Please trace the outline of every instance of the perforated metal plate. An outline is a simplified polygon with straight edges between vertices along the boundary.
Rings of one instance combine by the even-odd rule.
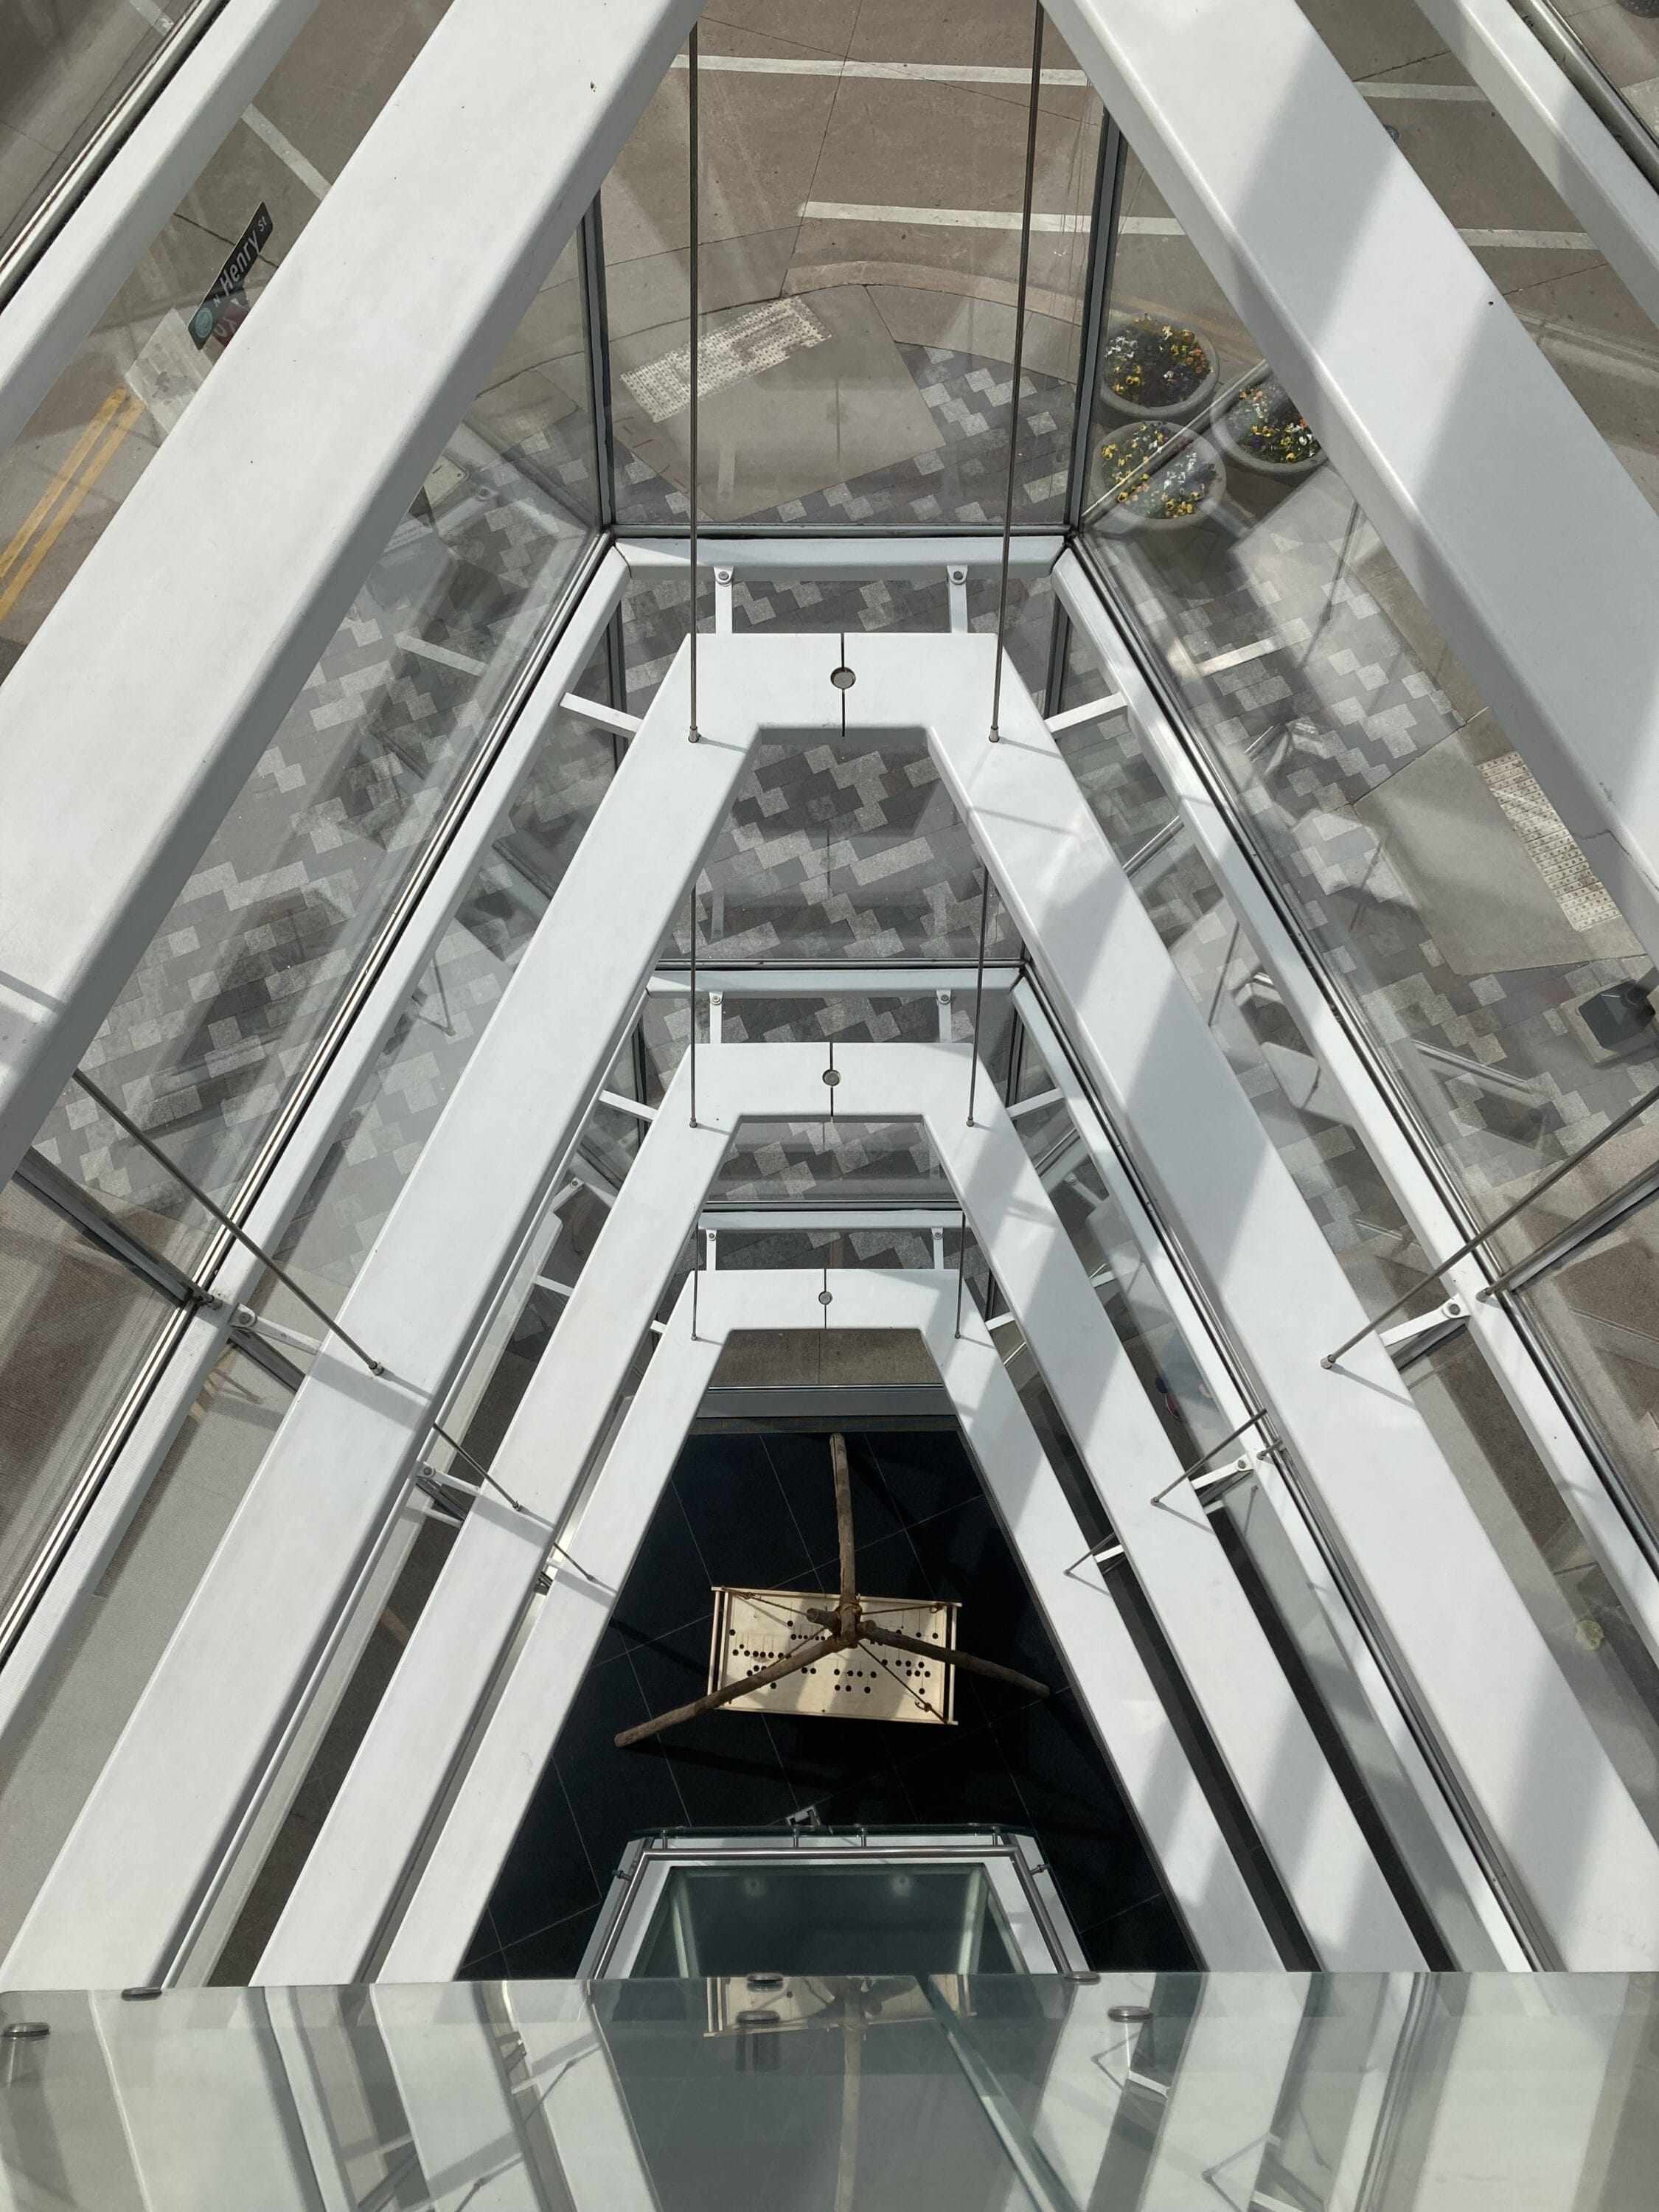
[[[862,1644],[735,1699],[721,1711],[776,1712],[867,1720],[954,1724],[954,1670],[936,1660]],[[804,1608],[833,1609],[836,1600],[822,1593],[716,1587],[710,1666],[710,1691],[742,1680],[823,1636],[823,1627],[806,1618]],[[865,1614],[893,1630],[951,1650],[956,1640],[957,1603],[861,1597]]]

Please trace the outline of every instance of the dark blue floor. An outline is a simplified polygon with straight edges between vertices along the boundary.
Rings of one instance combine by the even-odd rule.
[[[1092,1966],[1178,1969],[1194,1962],[1136,1830],[1091,1735],[964,1449],[954,1433],[849,1435],[860,1587],[872,1595],[959,1600],[961,1646],[1054,1685],[1048,1701],[960,1676],[953,1728],[715,1712],[625,1752],[612,1744],[616,1732],[702,1692],[708,1683],[712,1583],[832,1589],[836,1581],[833,1493],[826,1438],[791,1433],[706,1436],[689,1439],[597,1656],[507,1858],[462,1972],[463,1978],[574,1975],[624,1844],[639,1831],[663,1827],[732,1828],[778,1824],[810,1804],[825,1826],[1003,1822],[1036,1830]]]

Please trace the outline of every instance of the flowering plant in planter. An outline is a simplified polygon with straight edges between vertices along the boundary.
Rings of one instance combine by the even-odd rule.
[[[1225,408],[1217,410],[1216,427],[1226,446],[1243,461],[1273,471],[1302,473],[1319,465],[1324,451],[1279,380],[1270,377],[1243,388]]]
[[[1181,526],[1194,521],[1216,502],[1225,483],[1222,460],[1204,440],[1153,422],[1141,422],[1105,441],[1099,452],[1106,478],[1103,523],[1107,528],[1154,525]]]
[[[1218,360],[1206,342],[1191,328],[1144,315],[1124,323],[1109,336],[1102,357],[1102,392],[1108,402],[1124,413],[1148,417],[1167,416],[1187,411],[1202,402],[1217,380]]]

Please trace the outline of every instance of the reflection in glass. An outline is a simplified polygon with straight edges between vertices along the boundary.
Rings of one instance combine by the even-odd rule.
[[[810,58],[763,30],[706,23],[700,44],[702,186],[699,507],[709,520],[823,529],[1000,524],[1012,396],[1011,380],[1031,32],[1030,10],[995,5],[953,16],[889,9],[816,19]],[[688,483],[687,78],[683,55],[624,147],[602,194],[619,517],[625,525],[683,526]],[[1020,526],[1058,523],[1066,481],[1082,302],[1102,119],[1098,100],[1050,27],[1046,33],[1015,518]]]
[[[178,1309],[124,1264],[101,1250],[14,1182],[0,1188],[0,1616],[9,1602],[66,1504],[88,1456],[112,1418],[128,1386]]]
[[[763,1868],[673,1868],[632,1972],[635,1977],[745,1975],[757,1966],[795,1975],[1018,1971],[982,1869],[957,1866],[811,1867],[773,1864]]]
[[[8,1947],[150,1675],[264,1453],[289,1399],[288,1391],[245,1356],[228,1351],[208,1378],[109,1564],[77,1613],[27,1723],[10,1736],[0,1758],[0,1951]],[[83,1281],[76,1291],[90,1316],[99,1316]],[[8,1436],[16,1433],[15,1416],[5,1422]]]

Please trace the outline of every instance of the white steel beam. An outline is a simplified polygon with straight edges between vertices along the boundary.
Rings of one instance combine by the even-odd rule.
[[[355,1981],[362,1977],[457,1758],[501,1668],[552,1540],[558,1533],[696,1218],[690,1194],[712,1183],[731,1139],[723,1125],[687,1126],[688,1074],[678,1078],[639,1152],[490,1467],[494,1480],[524,1512],[492,1496],[476,1501],[260,1960],[257,1978],[266,1983]],[[605,1624],[612,1587],[613,1543],[591,1559],[574,1538],[558,1571],[573,1577],[581,1605]],[[686,1346],[671,1327],[647,1371],[666,1375],[687,1360],[697,1377],[693,1411],[713,1369],[706,1342]],[[684,1430],[681,1427],[664,1463],[665,1476]]]
[[[1052,0],[1051,17],[1182,226],[1302,409],[1362,507],[1650,952],[1659,958],[1659,678],[1651,611],[1659,597],[1659,520],[1293,0]],[[1551,454],[1547,521],[1540,514],[1536,477],[1516,457],[1541,450]]]
[[[67,213],[0,316],[0,452],[16,438],[256,92],[314,10],[318,0],[228,0],[136,118],[72,210]]]
[[[526,2154],[522,2116],[507,2079],[498,2033],[484,2012],[483,1985],[474,1984],[453,1993],[436,2019],[431,1990],[377,1989],[370,1999],[431,2205],[473,2207],[473,2212],[550,2212]]]
[[[1270,1504],[1292,1563],[1293,1582],[1279,1570],[1279,1553],[1267,1543],[1259,1515],[1227,1505],[1364,1778],[1366,1787],[1401,1852],[1429,1911],[1460,1969],[1525,1970],[1529,1962],[1499,1899],[1432,1771],[1298,1500],[1273,1460],[1252,1446],[1255,1480]],[[1153,1219],[1072,1064],[1030,981],[1018,986],[1013,1002],[1029,1037],[1054,1076],[1096,1171],[1122,1215],[1136,1251],[1213,1402],[1212,1426],[1195,1431],[1199,1443],[1238,1431],[1258,1407],[1231,1363],[1159,1224]],[[1316,1608],[1343,1665],[1331,1666],[1329,1647],[1302,1624]]]
[[[927,581],[955,568],[984,575],[997,572],[1003,555],[1000,531],[981,531],[931,537],[872,531],[836,538],[813,538],[809,534],[726,538],[698,532],[699,574],[725,568],[738,578],[755,577],[783,582],[884,576]],[[642,538],[623,535],[617,542],[631,569],[639,574],[686,570],[690,550],[684,537]],[[1045,576],[1061,553],[1065,541],[1058,532],[1018,532],[1009,549],[1011,574],[1030,578]]]
[[[1659,321],[1659,193],[1615,139],[1510,0],[1418,0],[1423,13],[1505,121],[1649,317]],[[1632,134],[1642,127],[1632,114]]]
[[[1466,1230],[1449,1208],[1228,823],[1078,560],[1068,553],[1055,568],[1055,586],[1067,611],[1124,698],[1142,748],[1352,1122],[1424,1252],[1433,1261],[1463,1246]],[[1489,1279],[1479,1261],[1470,1256],[1449,1267],[1441,1280],[1467,1309],[1469,1332],[1650,1653],[1659,1660],[1659,1577],[1512,1318],[1501,1304],[1479,1296]]]
[[[35,1988],[151,1983],[167,1978],[225,1876],[239,1836],[264,1808],[272,1767],[306,1712],[360,1577],[370,1572],[418,1453],[631,1026],[678,899],[720,831],[754,743],[754,726],[733,743],[720,705],[710,700],[699,745],[687,744],[684,653],[617,775],[380,1239],[342,1306],[341,1322],[388,1370],[371,1376],[334,1337],[326,1342],[3,1966],[0,1978]]]
[[[626,566],[612,550],[601,562],[478,788],[452,842],[445,848],[246,1216],[246,1232],[263,1250],[276,1251],[368,1079],[380,1054],[499,832],[556,715],[560,696],[588,659],[627,582]],[[208,1279],[221,1304],[198,1309],[143,1411],[84,1514],[62,1559],[53,1564],[23,1626],[0,1662],[0,1756],[53,1680],[56,1661],[173,1443],[179,1428],[221,1356],[235,1310],[253,1297],[265,1272],[262,1263],[240,1243],[231,1244]]]
[[[981,1082],[975,1125],[963,1120],[970,1055],[965,1048],[934,1044],[840,1047],[833,1098],[837,1117],[861,1121],[921,1120],[1012,1306],[1238,1790],[1321,1955],[1334,1963],[1415,1961],[1419,1951],[1204,1512],[1193,1498],[1158,1506],[1153,1494],[1179,1476],[1179,1464],[988,1079]],[[816,1046],[725,1046],[703,1056],[698,1073],[696,1125],[689,1122],[688,1060],[647,1137],[605,1236],[623,1228],[617,1265],[597,1277],[587,1268],[557,1337],[580,1322],[586,1331],[567,1346],[560,1368],[574,1458],[597,1433],[615,1389],[615,1358],[604,1364],[607,1277],[624,1277],[654,1242],[665,1255],[681,1249],[729,1141],[744,1119],[774,1121],[819,1114],[830,1094]],[[702,1287],[752,1281],[745,1271],[708,1278]],[[586,1572],[606,1577],[572,1536],[571,1548]],[[426,1704],[410,1677],[410,1714]]]
[[[584,1676],[722,1350],[732,1332],[785,1328],[918,1331],[927,1343],[955,1406],[964,1437],[1073,1681],[1202,1958],[1212,1966],[1272,1963],[1274,1949],[1112,1598],[1097,1577],[1070,1574],[1080,1534],[982,1323],[969,1304],[957,1337],[953,1279],[874,1270],[750,1272],[707,1279],[698,1286],[695,1336],[689,1283],[568,1540],[588,1577],[555,1559],[552,1585],[489,1718],[381,1970],[391,1978],[420,1979],[453,1974]],[[562,1449],[552,1409],[575,1364],[556,1335],[542,1366],[556,1370],[539,1409],[544,1449]],[[602,1236],[583,1282],[613,1273]],[[453,1660],[459,1620],[452,1614],[445,1644]]]
[[[222,818],[329,641],[356,590],[580,218],[696,15],[696,0],[625,0],[551,9],[541,0],[455,0],[262,297],[257,310],[112,520],[6,682],[0,706],[0,1180],[10,1174]]]
[[[204,1990],[187,2028],[164,2008],[96,1991],[88,1998],[96,2043],[100,2046],[142,2204],[201,2212],[234,2203],[249,2212],[318,2212],[319,2199],[307,2142],[262,1996],[248,1990]],[[211,2110],[211,2123],[203,2125],[204,2106]]]
[[[1206,1977],[1188,2030],[1139,2203],[1138,2212],[1184,2212],[1212,2192],[1229,2206],[1257,2203],[1255,2184],[1282,2095],[1310,1993],[1310,1978],[1297,1974],[1273,1977],[1229,1975]]]
[[[929,686],[930,747],[1092,1085],[1132,1139],[1164,1218],[1182,1237],[1345,1556],[1360,1578],[1425,1708],[1563,1961],[1578,1970],[1659,1961],[1659,1850],[1384,1350],[1368,1338],[1330,1370],[1319,1364],[1326,1349],[1363,1328],[1364,1312],[1160,941],[1028,694],[1005,687],[1002,743],[987,743],[972,706],[988,694],[991,640],[949,641],[965,672],[977,656],[981,684]],[[860,681],[872,678],[892,714],[910,675],[888,676],[892,641],[865,636],[847,645]]]

